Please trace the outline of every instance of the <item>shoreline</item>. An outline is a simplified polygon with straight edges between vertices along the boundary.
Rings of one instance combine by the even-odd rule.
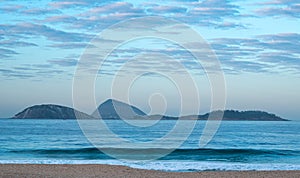
[[[282,171],[228,171],[212,171],[190,172],[169,172],[153,170],[149,170],[132,168],[125,166],[116,165],[94,164],[29,164],[0,164],[0,177],[176,177],[231,177],[247,177],[251,178],[262,177],[268,178],[279,177],[300,177],[300,170]]]

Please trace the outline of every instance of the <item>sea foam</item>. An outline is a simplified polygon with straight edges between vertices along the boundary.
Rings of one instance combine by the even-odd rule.
[[[239,171],[254,170],[258,171],[267,170],[300,170],[300,164],[293,165],[295,164],[273,163],[275,164],[262,164],[240,163],[235,163],[213,162],[208,162],[186,161],[157,161],[135,162],[131,162],[116,160],[60,160],[54,159],[52,160],[0,160],[0,164],[96,164],[117,165],[121,165],[139,169],[158,170],[162,171],[183,172],[206,171]]]

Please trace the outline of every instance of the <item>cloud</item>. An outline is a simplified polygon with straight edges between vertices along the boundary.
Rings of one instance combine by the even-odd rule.
[[[180,18],[183,22],[185,22],[200,25],[198,26],[212,27],[220,29],[246,28],[246,25],[241,22],[236,23],[231,20],[234,19],[238,19],[242,17],[242,15],[240,12],[240,7],[236,5],[233,5],[231,1],[225,0],[203,0],[205,1],[194,2],[188,3],[189,9],[187,13]]]
[[[133,4],[126,2],[117,2],[108,4],[104,5],[98,6],[93,7],[82,13],[78,14],[77,18],[77,22],[78,22],[75,27],[82,28],[86,30],[95,30],[100,31],[105,28],[116,23],[130,18],[139,17],[147,15],[144,11],[144,9],[138,8],[133,6]]]
[[[13,48],[18,47],[25,47],[34,46],[38,46],[38,45],[34,43],[21,41],[13,40],[3,40],[1,41],[0,42],[0,46],[5,47]]]
[[[43,15],[54,14],[58,14],[62,13],[61,11],[56,9],[42,8],[29,8],[31,9],[27,9],[20,12],[23,14],[30,15]]]
[[[143,11],[142,9],[136,8],[133,5],[133,4],[126,2],[117,2],[113,3],[101,6],[91,8],[87,13],[96,14],[103,14],[120,13],[129,13],[127,12],[134,13],[142,13]]]
[[[171,6],[162,6],[156,5],[152,7],[147,9],[147,12],[158,14],[166,14],[164,13],[170,14],[181,13],[185,13],[187,12],[187,8],[183,7]]]
[[[144,11],[144,9],[135,7],[133,4],[126,2],[109,2],[105,1],[105,4],[101,3],[94,3],[96,2],[91,3],[83,2],[87,4],[84,6],[82,5],[80,9],[74,8],[72,9],[72,13],[65,13],[60,15],[48,16],[41,20],[37,20],[37,22],[51,24],[61,24],[65,27],[79,30],[84,31],[95,32],[93,33],[99,32],[107,27],[116,23],[120,21],[135,17],[139,17],[147,15]],[[64,4],[73,4],[73,1],[67,3],[63,3],[59,2],[59,5]]]
[[[48,47],[60,49],[77,49],[75,48],[83,49],[89,45],[90,48],[92,46],[87,43],[75,42],[69,42],[67,43],[57,43],[49,45],[48,46]]]
[[[299,70],[300,48],[300,34],[294,33],[280,33],[278,34],[270,34],[262,35],[246,38],[217,38],[209,40],[212,47],[220,61],[225,72],[237,74],[245,72],[251,72],[255,73],[260,72],[266,73],[266,71],[270,73],[288,71],[295,71]],[[152,48],[144,48],[143,45],[134,47],[117,49],[110,54],[110,60],[106,61],[108,68],[103,68],[103,72],[109,73],[109,70],[115,69],[119,67],[123,64],[132,59],[137,55],[144,53],[148,54],[155,53],[164,54],[180,62],[188,69],[192,71],[197,71],[201,70],[196,62],[192,61],[195,59],[188,52],[175,45],[170,45],[162,44],[160,40],[153,41]],[[154,65],[146,61],[146,63],[140,62],[138,66],[133,65],[131,66],[141,70],[148,68]],[[160,60],[164,62],[164,59]]]
[[[52,60],[48,60],[49,63],[61,66],[62,67],[67,67],[76,66],[78,62],[78,60],[70,58],[66,58],[62,59],[58,59]]]
[[[237,23],[224,21],[222,23],[218,23],[214,25],[217,26],[214,28],[225,29],[244,29],[248,28],[244,25],[240,23]]]
[[[20,54],[16,52],[16,51],[8,49],[2,48],[0,48],[0,58],[8,58],[14,55],[18,54]]]
[[[280,34],[275,34],[261,35],[257,37],[260,38],[262,42],[257,44],[260,47],[264,48],[268,48],[274,50],[282,51],[288,53],[295,53],[300,54],[300,34],[294,33],[278,33]]]
[[[25,79],[34,77],[35,76],[27,72],[23,72],[14,70],[6,69],[1,69],[0,67],[0,72],[2,76],[7,77],[4,79],[8,79],[8,80],[12,78],[16,78]]]
[[[15,5],[8,5],[0,7],[0,11],[7,13],[18,13],[28,15],[39,15],[56,14],[61,13],[61,11],[57,9],[51,8],[42,8],[44,7],[36,8],[32,8],[27,6],[14,4]]]
[[[24,6],[20,5],[8,5],[0,7],[0,11],[8,13],[9,12],[15,12],[19,10],[24,8]]]
[[[56,23],[63,23],[61,24],[68,23],[75,23],[79,20],[76,17],[68,15],[55,15],[57,16],[52,16],[48,17],[41,21],[41,22]]]
[[[35,76],[38,77],[53,77],[57,75],[58,74],[62,74],[66,72],[64,70],[54,69],[47,69],[45,70],[40,70],[36,72],[35,71]]]
[[[27,67],[23,66],[19,66],[17,67],[13,67],[14,70],[23,71],[35,71],[40,70],[35,68],[30,68],[33,66],[25,66]]]
[[[297,70],[300,72],[300,56],[296,56],[292,54],[283,53],[279,52],[274,52],[272,53],[264,53],[260,54],[260,60],[271,64],[277,64],[274,66],[278,66],[284,68],[289,68]]]
[[[101,4],[103,5],[104,4],[108,4],[113,2],[117,2],[121,0],[107,0],[103,1],[87,0],[65,0],[67,1],[59,0],[53,0],[47,5],[51,6],[50,5],[54,7],[67,8],[75,6],[79,6],[84,5],[89,6],[93,6]]]
[[[58,9],[63,8],[68,8],[80,5],[87,5],[87,2],[79,1],[61,1],[59,2],[52,2],[48,4],[50,6],[56,8],[60,8]]]
[[[179,63],[185,68],[192,73],[202,73],[204,72],[202,68],[191,53],[185,49],[184,49],[178,45],[166,43],[162,43],[161,40],[151,40],[151,45],[149,45],[154,47],[152,48],[144,48],[148,45],[142,45],[134,47],[125,48],[120,48],[116,49],[110,54],[101,69],[102,72],[107,74],[110,73],[115,74],[111,71],[115,71],[123,65],[129,62],[134,59],[138,56],[143,55],[144,60],[140,61],[136,63],[131,63],[130,67],[132,68],[131,72],[134,73],[147,69],[151,69],[159,71],[165,71],[174,72],[178,74],[183,71],[175,65],[171,65],[175,62]],[[97,57],[92,56],[91,60],[97,59]],[[210,62],[205,61],[206,66],[208,66]],[[92,64],[90,66],[96,69],[98,68]]]
[[[284,17],[284,16],[288,17],[299,18],[300,16],[300,6],[299,2],[291,0],[276,0],[272,1],[269,1],[265,3],[259,3],[261,4],[265,6],[266,7],[260,8],[256,11],[256,12],[261,15],[267,16]]]
[[[181,74],[185,74],[186,71],[183,64],[178,60],[167,57],[165,54],[159,53],[150,53],[150,52],[143,55],[139,56],[141,57],[131,59],[125,58],[126,59],[120,58],[114,59],[105,63],[105,66],[101,66],[100,71],[98,71],[102,74],[109,74],[116,75],[116,74],[124,76],[127,75],[132,74],[137,75],[135,74],[140,74],[146,72],[150,72],[155,73],[159,72],[164,73],[175,73],[179,75]]]
[[[65,14],[47,17],[40,22],[55,23],[59,23],[69,27],[76,28],[86,31],[89,30],[100,31],[111,25],[126,19],[144,16],[155,15],[162,15],[191,24],[195,24],[203,26],[209,26],[222,29],[237,28],[245,28],[245,25],[240,22],[233,22],[230,18],[239,18],[240,15],[238,6],[232,5],[230,1],[216,0],[207,0],[199,2],[192,1],[188,2],[182,2],[183,5],[179,5],[175,3],[169,5],[149,3],[142,3],[145,5],[134,4],[127,2],[112,2],[104,4],[92,5],[88,4],[78,12],[76,10],[71,14]],[[59,5],[68,4],[77,4],[73,1],[59,2]]]
[[[111,1],[99,2],[79,0],[80,1],[69,0],[65,1],[52,1],[46,7],[30,8],[20,5],[9,5],[0,7],[0,11],[14,12],[21,18],[24,14],[24,19],[4,24],[0,24],[0,53],[0,57],[4,58],[19,54],[13,49],[16,47],[34,47],[43,45],[43,43],[37,43],[37,39],[44,39],[47,49],[61,50],[80,49],[85,48],[89,40],[93,38],[92,33],[96,33],[113,24],[130,18],[153,15],[161,15],[193,25],[209,27],[220,29],[244,29],[248,26],[239,20],[244,16],[242,8],[237,5],[236,1],[222,0],[182,1],[178,0],[173,2],[163,2],[159,4],[155,2],[141,4],[137,3],[121,2]],[[272,71],[275,64],[284,68],[296,69],[300,46],[300,35],[296,33],[282,33],[256,36],[252,38],[225,38],[213,39],[211,44],[225,68],[224,70],[233,72],[254,71]],[[297,16],[298,8],[298,4],[290,0],[276,0],[263,3],[263,8],[259,9],[259,13],[271,15],[271,17],[273,12],[279,11],[286,16]],[[178,57],[190,69],[194,69],[195,64],[184,59],[191,59],[188,55],[181,50],[166,47],[161,49],[148,49],[148,52],[162,53],[174,57]],[[47,67],[65,67],[77,65],[77,59],[70,57],[62,58],[58,57],[50,59],[48,58],[43,61],[49,63]],[[115,62],[116,65],[122,63],[122,60],[129,58],[131,54],[139,53],[145,49],[127,49],[118,53],[120,60]],[[150,22],[145,22],[140,24],[133,24],[131,29],[145,28]],[[282,55],[288,53],[292,55]],[[278,59],[274,58],[279,55]]]
[[[239,14],[239,7],[235,5],[232,5],[230,1],[226,0],[203,0],[205,1],[201,1],[192,3],[190,4],[194,6],[193,7],[190,11],[190,14],[194,15],[198,15],[199,18],[207,18],[213,20],[220,20],[227,16],[232,17],[238,16]]]
[[[47,7],[31,8],[23,9],[22,14],[24,14],[31,18],[35,14],[34,18],[39,17],[44,17],[44,19],[39,19],[29,20],[25,23],[31,23],[35,22],[36,28],[43,28],[46,33],[42,35],[52,41],[60,40],[64,36],[71,36],[58,33],[58,31],[67,32],[64,29],[72,28],[82,32],[99,32],[109,26],[126,19],[150,15],[162,15],[188,23],[203,26],[208,26],[221,29],[240,28],[245,28],[245,25],[239,22],[235,22],[228,18],[235,18],[239,15],[239,6],[233,5],[230,1],[212,0],[205,0],[200,2],[192,1],[185,1],[180,3],[181,5],[177,3],[170,3],[170,5],[148,3],[144,6],[140,4],[134,4],[127,2],[121,2],[109,1],[101,2],[79,1],[67,0],[69,1],[54,1],[49,3]],[[47,27],[57,31],[57,39],[54,39],[54,35],[50,35],[50,29],[46,29]],[[58,24],[64,28],[53,29]],[[72,7],[72,12],[67,10]],[[13,33],[17,35],[23,33]],[[72,41],[67,41],[63,40],[63,42],[70,42]],[[78,42],[82,38],[78,38]],[[80,9],[75,7],[80,6]],[[35,34],[42,34],[39,32]],[[15,25],[21,25],[19,23]]]
[[[260,63],[255,61],[244,61],[230,60],[228,61],[221,61],[223,68],[228,71],[232,71],[229,73],[239,74],[245,72],[259,73],[264,72],[262,73],[271,72],[270,69],[271,66],[267,64]]]
[[[226,38],[212,39],[212,47],[215,51],[221,62],[231,69],[235,69],[237,71],[245,71],[245,69],[249,71],[255,72],[255,70],[263,72],[275,72],[274,69],[278,69],[277,73],[283,70],[299,71],[300,61],[300,34],[292,33],[285,33],[283,34],[272,34],[256,36],[255,38]]]
[[[262,2],[258,4],[271,5],[284,5],[282,4],[287,5],[294,4],[295,2],[295,0],[269,0],[271,1],[263,2]]]
[[[239,11],[240,7],[236,5],[233,5],[231,1],[225,0],[204,0],[202,1],[181,1],[180,5],[175,2],[170,5],[163,5],[151,3],[144,3],[145,7],[147,11],[150,15],[162,15],[176,19],[189,24],[195,24],[199,26],[208,26],[221,29],[238,28],[245,28],[246,25],[242,24],[241,22],[237,23],[234,22],[230,19],[237,18],[242,17]]]
[[[22,37],[25,38],[29,36],[33,37],[42,36],[47,38],[48,40],[58,42],[56,41],[63,42],[77,42],[88,41],[91,37],[91,36],[81,33],[68,32],[60,30],[55,29],[45,25],[36,24],[34,23],[27,22],[25,23],[19,23],[14,25],[6,24],[0,24],[0,30],[1,28],[4,32],[3,34],[8,36],[12,36],[15,34],[17,34]]]
[[[5,77],[1,79],[7,80],[18,79],[30,79],[34,80],[41,79],[45,79],[45,78],[58,76],[62,74],[68,74],[68,71],[66,71],[62,69],[55,69],[52,64],[22,64],[24,65],[16,66],[15,66],[9,69],[5,68],[0,68],[0,77]]]

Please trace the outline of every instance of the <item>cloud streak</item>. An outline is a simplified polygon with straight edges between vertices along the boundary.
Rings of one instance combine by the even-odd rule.
[[[235,67],[238,72],[240,68],[243,72],[245,70],[255,72],[259,71],[264,72],[274,72],[274,66],[276,66],[279,70],[276,72],[280,72],[282,69],[297,72],[299,72],[300,62],[300,44],[298,40],[300,39],[300,34],[292,33],[286,33],[284,34],[273,34],[256,36],[256,39],[229,38],[217,39],[212,39],[212,46],[222,63],[229,67]]]
[[[0,7],[0,11],[8,13],[6,12],[15,12],[19,10],[24,8],[24,6],[20,5],[8,5]]]
[[[78,1],[74,2],[76,1],[61,1],[59,2],[53,2],[49,3],[49,7],[50,6],[54,8],[70,8],[75,6],[86,5],[87,5],[87,2],[81,1],[82,2]]]
[[[266,6],[255,11],[258,13],[258,14],[266,16],[284,17],[288,17],[299,18],[300,16],[300,6],[299,2],[291,0],[272,0],[274,1],[269,1],[265,3],[259,3]]]
[[[33,37],[40,36],[44,37],[51,41],[60,42],[78,42],[87,41],[91,39],[91,36],[81,33],[68,32],[52,28],[46,25],[42,25],[33,23],[26,22],[24,23],[19,23],[14,25],[6,24],[0,24],[0,29],[4,30],[6,36],[14,36],[15,34],[26,39],[29,36]]]
[[[8,58],[14,56],[12,55],[17,55],[18,53],[16,51],[8,49],[2,48],[0,48],[0,58],[4,59],[2,58]]]
[[[75,59],[70,58],[67,58],[63,59],[58,59],[48,60],[49,63],[52,64],[58,65],[62,67],[69,67],[76,66],[78,61]]]
[[[4,40],[0,41],[0,46],[5,47],[11,48],[20,47],[25,47],[34,46],[38,46],[37,44],[29,42],[14,40]]]
[[[29,48],[34,51],[39,49],[66,51],[68,53],[75,53],[85,48],[94,35],[109,26],[127,19],[152,15],[159,15],[171,18],[198,27],[215,30],[246,30],[250,27],[242,21],[246,14],[244,14],[243,9],[237,1],[223,0],[184,1],[180,0],[170,2],[158,3],[154,2],[142,3],[135,3],[115,1],[103,1],[99,2],[78,0],[80,1],[68,0],[64,1],[52,1],[40,6],[29,6],[25,3],[20,5],[14,4],[7,4],[0,7],[0,12],[15,13],[15,21],[0,23],[0,57],[4,59],[13,59],[17,56],[21,56],[20,52],[24,47]],[[210,40],[213,48],[224,66],[224,70],[232,73],[251,72],[273,72],[276,65],[281,69],[298,70],[299,63],[298,63],[300,44],[300,36],[298,33],[286,32],[287,33],[259,35],[254,37],[242,38],[216,38]],[[116,56],[121,60],[114,60],[114,64],[107,64],[107,67],[118,66],[133,54],[137,54],[142,52],[161,53],[177,58],[183,62],[185,66],[192,70],[198,70],[195,63],[190,61],[191,57],[181,50],[167,46],[161,49],[134,48],[123,50],[119,50]],[[265,16],[272,16],[299,17],[299,3],[289,0],[272,0],[260,4],[262,8],[257,9],[258,18],[262,18]],[[46,63],[50,67],[69,68],[77,64],[77,58],[56,56],[51,58],[46,56],[41,63]],[[147,28],[147,21],[143,24],[134,24],[131,29]]]

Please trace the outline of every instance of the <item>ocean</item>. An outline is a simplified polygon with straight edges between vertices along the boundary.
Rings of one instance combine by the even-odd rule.
[[[168,150],[158,145],[154,145],[150,148],[124,147],[118,144],[118,140],[111,139],[106,137],[105,133],[96,133],[100,138],[96,148],[85,136],[78,124],[77,120],[44,120],[32,119],[24,120],[0,119],[0,164],[12,163],[57,164],[100,164],[123,165],[135,168],[169,171],[193,171],[216,170],[300,170],[300,122],[294,121],[223,121],[212,140],[204,147],[199,147],[199,140],[206,122],[204,121],[197,121],[193,130],[187,139],[176,149]],[[176,125],[176,120],[162,120],[154,126],[146,127],[136,127],[126,124],[119,120],[105,120],[106,124],[114,133],[130,142],[150,142],[165,135]],[[166,150],[171,153],[157,159],[149,160],[144,160],[139,156],[147,156]],[[175,136],[171,139],[167,140],[164,144],[169,145],[177,141]],[[117,153],[117,156],[107,154],[106,151]],[[130,160],[117,158],[125,158],[130,156]],[[100,150],[96,149],[100,144]],[[182,133],[188,131],[183,129]],[[182,121],[187,123],[192,121]],[[180,137],[180,132],[177,133]]]

